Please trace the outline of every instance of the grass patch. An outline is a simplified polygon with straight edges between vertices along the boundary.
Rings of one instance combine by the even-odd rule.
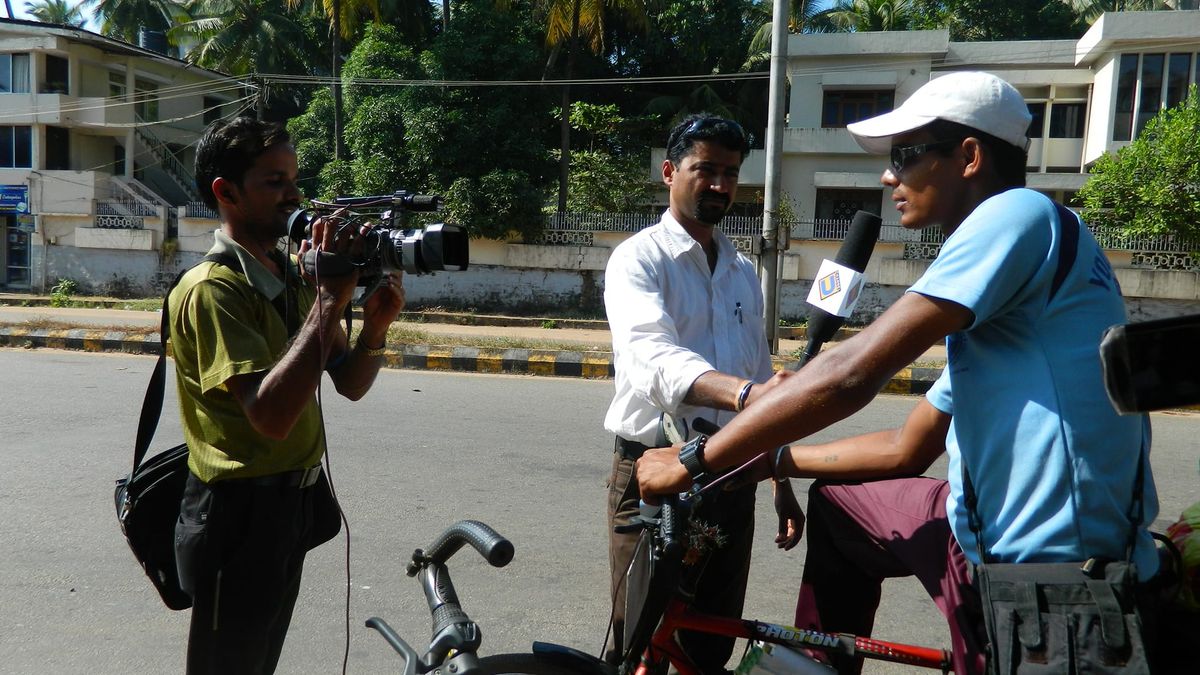
[[[611,352],[611,344],[605,343],[592,344],[568,341],[547,339],[538,339],[498,336],[449,335],[430,332],[420,328],[416,322],[396,321],[388,330],[387,344],[392,347],[403,345],[461,346],[489,349],[528,349],[583,352],[588,351]],[[356,340],[359,328],[356,324],[353,330]]]
[[[75,323],[64,322],[46,318],[36,318],[20,322],[0,322],[0,325],[35,330],[70,330],[81,329],[90,331],[119,332],[135,336],[158,335],[158,326],[104,325],[94,325],[82,326]]]

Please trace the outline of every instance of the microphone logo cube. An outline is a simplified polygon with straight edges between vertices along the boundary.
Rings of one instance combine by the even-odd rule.
[[[822,262],[807,298],[808,303],[836,316],[846,318],[850,316],[866,282],[865,274],[827,259]]]
[[[817,280],[817,289],[821,300],[825,300],[834,295],[842,290],[840,275],[836,269],[833,272]]]

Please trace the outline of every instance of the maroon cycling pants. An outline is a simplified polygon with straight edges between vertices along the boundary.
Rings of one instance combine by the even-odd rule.
[[[946,481],[927,478],[907,478],[856,483],[815,482],[810,490],[807,514],[807,553],[796,615],[796,627],[870,637],[881,594],[882,579],[915,575],[947,619],[951,635],[954,673],[983,673],[985,639],[980,599],[970,582],[969,564],[950,530],[945,508],[949,487]],[[858,671],[862,660],[837,665]]]

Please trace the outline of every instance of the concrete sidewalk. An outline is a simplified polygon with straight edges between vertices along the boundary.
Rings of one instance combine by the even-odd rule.
[[[493,373],[520,373],[549,376],[609,378],[613,375],[610,334],[604,321],[495,316],[441,312],[405,312],[400,322],[424,338],[418,343],[391,343],[386,357],[387,367]],[[119,310],[120,301],[112,301],[108,308],[94,309],[49,307],[49,298],[0,293],[0,346],[26,348],[55,348],[102,352],[106,351],[158,355],[159,312]],[[914,364],[898,373],[883,390],[890,393],[923,394],[940,374],[945,358],[944,346],[933,346]],[[795,367],[794,354],[806,345],[802,329],[782,329],[775,368]],[[555,348],[520,348],[501,346],[471,346],[472,341],[483,345],[511,342],[536,345],[544,341]],[[854,330],[844,330],[834,339],[841,340],[853,334]]]

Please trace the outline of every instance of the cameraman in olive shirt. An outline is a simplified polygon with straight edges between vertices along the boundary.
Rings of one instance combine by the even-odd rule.
[[[297,596],[306,552],[330,533],[314,530],[314,523],[339,517],[319,465],[325,450],[322,416],[315,395],[324,373],[328,371],[338,392],[354,401],[366,394],[381,366],[387,329],[405,304],[400,274],[391,275],[364,307],[362,330],[352,349],[340,322],[357,286],[357,274],[308,279],[277,248],[291,214],[300,206],[296,154],[283,127],[246,117],[211,124],[197,147],[196,180],[204,202],[219,212],[221,222],[211,254],[223,254],[229,264],[204,260],[186,273],[169,296],[170,332],[190,470],[176,533],[177,562],[183,587],[194,598],[187,656],[187,673],[272,673],[276,668]],[[312,249],[341,254],[360,253],[366,228],[339,227],[335,219],[314,221],[311,241],[300,245],[300,256]]]

